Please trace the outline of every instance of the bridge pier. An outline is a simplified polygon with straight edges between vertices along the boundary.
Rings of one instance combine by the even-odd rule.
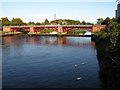
[[[63,27],[62,26],[58,26],[58,34],[65,34],[68,33],[63,31]]]
[[[34,27],[30,27],[30,33],[34,33]]]
[[[63,30],[62,26],[58,26],[58,34],[60,34],[64,31]]]
[[[3,26],[3,31],[6,32],[11,32],[11,30],[10,26]]]

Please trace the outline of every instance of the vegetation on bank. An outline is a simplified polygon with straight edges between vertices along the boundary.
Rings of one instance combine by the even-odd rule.
[[[18,30],[18,32],[21,32],[26,34],[30,32],[28,31],[23,29],[19,29],[21,30]]]
[[[67,34],[72,35],[80,35],[80,34],[84,35],[86,32],[87,31],[79,30],[71,30],[67,32]]]
[[[50,33],[54,31],[55,30],[47,29],[42,29],[44,30],[40,30],[40,33]]]
[[[62,25],[93,25],[93,23],[82,21],[81,23],[79,20],[75,20],[65,19],[57,19],[59,20],[54,20],[50,22],[52,23],[56,23]]]
[[[93,23],[83,21],[81,22],[78,20],[62,19],[61,19],[50,21],[47,19],[46,18],[44,22],[38,22],[34,23],[36,22],[31,22],[31,21],[27,23],[28,22],[23,22],[23,20],[19,18],[14,18],[10,21],[6,16],[5,18],[1,18],[0,23],[2,23],[2,26],[16,26],[29,25],[46,25],[50,23],[54,23],[62,25],[93,25]]]
[[[119,86],[120,80],[120,23],[119,19],[114,19],[116,18],[111,19],[109,18],[105,18],[107,19],[102,20],[104,19],[99,19],[98,22],[99,23],[103,25],[105,24],[107,25],[107,29],[104,31],[102,31],[94,33],[95,36],[92,38],[95,40],[96,44],[97,51],[97,55],[99,62],[100,69],[99,73],[102,84],[102,87],[105,88],[120,88],[120,84]]]
[[[108,48],[110,53],[114,53],[113,54],[118,51],[120,51],[120,21],[119,23],[118,19],[112,18],[114,19],[106,18],[105,20],[101,21],[101,24],[103,24],[107,25],[107,29],[104,31],[95,32],[94,34],[97,38],[98,37],[103,40],[106,40],[106,44],[108,41],[109,45]],[[120,56],[120,53],[119,53],[114,54]]]

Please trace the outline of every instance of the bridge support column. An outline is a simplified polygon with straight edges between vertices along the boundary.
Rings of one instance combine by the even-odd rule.
[[[34,33],[34,27],[30,27],[30,33]]]
[[[58,26],[58,34],[66,34],[66,32],[63,32],[63,27],[62,26]]]
[[[58,33],[61,34],[62,34],[63,30],[61,26],[58,26]]]
[[[11,32],[11,30],[10,26],[3,26],[3,31],[6,32]]]

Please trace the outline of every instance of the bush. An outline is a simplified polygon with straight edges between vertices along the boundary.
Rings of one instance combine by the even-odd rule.
[[[54,31],[50,29],[44,29],[39,31],[41,32],[39,33],[49,33]]]

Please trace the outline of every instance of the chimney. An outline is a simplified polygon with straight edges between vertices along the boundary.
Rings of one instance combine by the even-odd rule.
[[[56,14],[54,14],[54,20],[56,20]]]

